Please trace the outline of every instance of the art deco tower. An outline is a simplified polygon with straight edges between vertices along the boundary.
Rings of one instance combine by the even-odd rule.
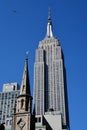
[[[59,44],[59,40],[53,36],[52,27],[52,23],[50,13],[49,11],[48,17],[47,30],[46,37],[41,41],[39,43],[38,49],[36,50],[36,54],[34,68],[34,98],[36,115],[45,115],[45,112],[50,111],[60,112],[62,117],[62,124],[64,129],[68,129],[66,128],[69,127],[68,107],[67,94],[66,77],[66,73],[64,65],[64,58],[60,43]]]

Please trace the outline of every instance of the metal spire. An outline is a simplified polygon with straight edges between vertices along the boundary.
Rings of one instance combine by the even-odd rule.
[[[51,11],[49,7],[48,9],[48,21],[52,20],[51,19]]]
[[[52,27],[51,14],[50,7],[48,10],[48,17],[47,30],[47,35],[46,35],[48,38],[53,37],[52,28]]]

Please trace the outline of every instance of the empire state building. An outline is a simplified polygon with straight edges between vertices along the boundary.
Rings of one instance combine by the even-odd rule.
[[[39,42],[38,49],[36,50],[36,54],[34,68],[34,97],[35,109],[36,115],[45,115],[46,112],[51,111],[58,113],[57,112],[61,113],[62,121],[62,128],[64,128],[64,130],[66,130],[69,125],[68,107],[67,91],[66,78],[66,72],[64,64],[64,58],[60,43],[59,44],[59,40],[53,36],[52,27],[52,22],[50,14],[50,11],[48,15],[47,31],[46,36],[43,40]]]

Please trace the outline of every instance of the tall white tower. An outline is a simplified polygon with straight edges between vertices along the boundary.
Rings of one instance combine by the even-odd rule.
[[[60,112],[62,117],[62,124],[64,129],[66,129],[68,127],[69,127],[68,107],[67,94],[66,77],[66,74],[64,64],[64,59],[62,50],[59,42],[58,39],[53,36],[52,27],[52,22],[51,20],[50,13],[49,11],[48,17],[47,30],[46,37],[41,41],[39,43],[38,49],[36,50],[36,54],[34,68],[34,95],[35,109],[36,115],[45,115],[45,112],[51,111]]]

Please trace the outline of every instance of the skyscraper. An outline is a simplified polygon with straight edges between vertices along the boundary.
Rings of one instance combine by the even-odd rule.
[[[34,68],[34,99],[36,116],[41,115],[45,115],[46,112],[51,111],[55,112],[56,114],[57,112],[61,113],[62,123],[62,129],[68,129],[69,127],[69,122],[68,109],[67,92],[66,77],[66,73],[64,65],[64,58],[60,43],[59,44],[59,40],[53,36],[52,27],[52,22],[50,14],[50,12],[49,10],[48,17],[47,30],[46,37],[41,41],[39,43],[38,49],[36,50],[36,54]]]
[[[3,92],[0,92],[0,125],[2,123],[6,123],[4,124],[5,126],[5,130],[11,130],[12,120],[12,114],[13,108],[16,102],[17,102],[17,98],[20,92],[19,88],[20,90],[20,86],[19,85],[16,81],[15,83],[11,83],[3,84]]]

